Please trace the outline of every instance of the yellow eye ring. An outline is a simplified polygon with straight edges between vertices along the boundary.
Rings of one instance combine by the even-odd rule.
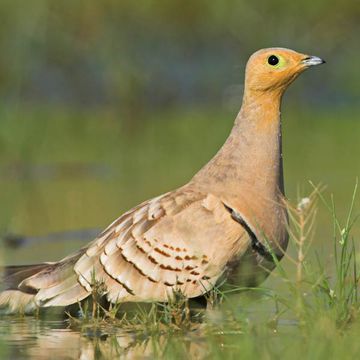
[[[267,59],[267,65],[273,68],[281,68],[285,65],[285,61],[284,58],[278,55],[271,54]]]

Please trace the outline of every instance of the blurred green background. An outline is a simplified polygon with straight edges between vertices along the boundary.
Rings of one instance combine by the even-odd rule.
[[[0,228],[2,232],[30,236],[44,235],[58,231],[104,227],[124,211],[141,201],[184,184],[216,151],[226,138],[241,103],[245,63],[251,53],[262,47],[283,46],[327,59],[327,65],[309,71],[294,83],[285,96],[283,110],[285,176],[287,195],[295,202],[298,190],[305,196],[311,189],[307,180],[327,185],[326,194],[334,193],[340,214],[345,214],[356,179],[360,173],[359,70],[360,51],[358,42],[360,8],[358,2],[347,0],[343,1],[307,0],[296,2],[282,0],[268,1],[127,1],[61,1],[33,0],[29,2],[2,0],[0,4],[0,176]],[[26,263],[59,259],[84,243],[75,236],[72,241],[37,243],[14,250],[2,246],[5,263]],[[314,248],[330,243],[331,228],[325,212],[321,209]]]

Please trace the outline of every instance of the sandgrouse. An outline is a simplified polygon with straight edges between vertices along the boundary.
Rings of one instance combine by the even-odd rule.
[[[110,302],[167,301],[177,289],[190,299],[205,294],[222,279],[244,285],[253,285],[261,281],[274,267],[275,256],[280,259],[286,250],[288,239],[286,210],[283,204],[284,191],[282,161],[280,108],[282,96],[287,87],[308,67],[324,63],[322,59],[282,48],[270,48],[257,51],[250,58],[246,67],[245,85],[242,106],[228,139],[214,157],[185,185],[180,188],[144,202],[123,214],[111,224],[93,241],[75,253],[57,262],[50,262],[34,265],[4,267],[3,271],[0,304],[12,312],[21,310],[28,312],[38,307],[65,306],[81,301],[91,294],[94,282],[102,282],[105,286],[105,295]]]

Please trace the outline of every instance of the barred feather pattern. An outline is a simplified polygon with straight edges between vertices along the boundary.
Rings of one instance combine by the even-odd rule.
[[[12,298],[11,308],[15,309],[17,303],[28,308],[54,306],[66,306],[82,300],[91,294],[94,282],[104,283],[107,298],[110,302],[147,301],[167,301],[176,289],[188,297],[196,297],[209,291],[226,269],[226,265],[234,256],[238,257],[248,249],[250,242],[243,228],[233,220],[219,198],[211,194],[205,194],[188,189],[179,189],[143,203],[124,214],[107,227],[96,239],[83,249],[57,263],[51,264],[40,272],[22,280],[18,286],[18,290],[12,290],[11,294],[6,292],[0,293],[0,305]],[[14,291],[20,292],[15,298]]]

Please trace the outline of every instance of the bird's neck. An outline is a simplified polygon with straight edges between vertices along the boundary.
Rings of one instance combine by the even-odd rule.
[[[244,97],[242,106],[229,137],[223,146],[211,161],[200,170],[193,180],[206,186],[211,184],[211,186],[225,189],[229,192],[244,194],[248,193],[273,200],[284,193],[283,178],[282,151],[280,110],[281,94],[277,93],[246,91]]]

